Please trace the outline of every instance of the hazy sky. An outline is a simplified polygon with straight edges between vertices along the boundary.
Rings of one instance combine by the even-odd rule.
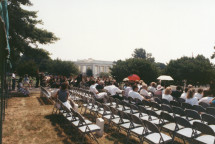
[[[64,60],[75,60],[79,59],[92,58],[100,60],[115,60],[129,58],[135,48],[143,48],[154,56],[157,62],[167,62],[171,59],[176,59],[182,56],[192,56],[192,52],[195,56],[198,54],[202,54],[209,58],[212,54],[215,43],[215,0],[59,0],[31,0],[34,6],[29,9],[33,10],[37,10],[39,19],[42,19],[44,23],[43,29],[44,28],[55,33],[60,40],[54,44],[44,46],[44,48],[52,53],[52,58],[60,58]]]

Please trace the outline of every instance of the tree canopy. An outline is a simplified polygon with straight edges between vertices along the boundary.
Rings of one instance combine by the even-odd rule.
[[[187,83],[198,84],[208,84],[214,77],[215,70],[213,65],[210,63],[209,59],[206,58],[202,55],[198,55],[198,56],[194,58],[192,57],[183,57],[179,59],[175,60],[171,60],[168,64],[165,69],[165,74],[167,74],[173,77],[175,81],[180,83],[182,80],[186,80],[189,82]]]
[[[148,60],[152,62],[154,62],[155,61],[154,56],[153,58],[151,53],[147,53],[145,49],[141,48],[136,48],[133,53],[133,55],[132,53],[133,58],[138,58]]]
[[[111,67],[111,74],[117,81],[121,81],[126,77],[127,77],[132,74],[136,74],[140,76],[140,78],[144,80],[147,84],[148,83],[152,81],[155,81],[158,76],[158,69],[155,65],[155,64],[147,60],[143,59],[133,58],[131,58],[124,61],[120,60],[118,60],[114,65],[112,69]]]
[[[42,25],[44,23],[40,20],[38,20],[37,13],[36,11],[30,11],[23,8],[23,6],[31,6],[33,5],[30,0],[8,0],[8,11],[9,15],[10,27],[9,33],[10,35],[9,39],[11,50],[11,61],[13,65],[16,65],[20,57],[20,53],[25,53],[27,57],[28,54],[32,54],[33,50],[32,49],[38,48],[38,44],[49,44],[54,42],[59,39],[52,33],[44,29],[38,28],[38,25]],[[28,51],[27,53],[25,52]]]

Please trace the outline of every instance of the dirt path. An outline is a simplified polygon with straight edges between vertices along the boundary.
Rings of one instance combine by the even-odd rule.
[[[34,144],[43,144],[60,143],[58,144],[65,143],[72,143],[68,137],[68,136],[63,133],[59,133],[59,131],[55,129],[58,126],[53,126],[52,122],[50,120],[53,105],[41,105],[41,104],[38,99],[40,94],[39,91],[37,93],[33,93],[31,97],[14,97],[8,100],[8,107],[6,110],[6,118],[3,127],[3,143],[6,144],[25,144],[29,143]]]

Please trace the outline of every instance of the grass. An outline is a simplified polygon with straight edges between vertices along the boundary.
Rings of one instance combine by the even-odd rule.
[[[6,110],[6,118],[4,122],[3,129],[3,143],[6,144],[54,144],[75,144],[80,143],[82,139],[82,135],[73,127],[68,123],[63,116],[52,114],[52,110],[53,106],[51,103],[40,97],[39,91],[34,91],[30,97],[12,97],[8,102],[8,107]],[[118,132],[115,126],[108,130],[107,128],[107,124],[105,124],[105,132],[102,138],[98,138],[99,143],[104,144],[124,144],[126,141],[126,133],[122,131]],[[88,144],[92,144],[96,143],[87,136],[85,136],[84,143]],[[139,143],[138,139],[132,137],[131,142],[134,143]],[[84,116],[91,120],[92,120],[92,116],[88,113]],[[178,138],[176,143],[183,143]]]

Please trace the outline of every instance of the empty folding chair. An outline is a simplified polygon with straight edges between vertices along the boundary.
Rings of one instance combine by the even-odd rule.
[[[193,109],[200,113],[205,113],[206,111],[206,109],[200,105],[193,105]]]
[[[128,103],[124,101],[122,101],[122,105],[123,103],[122,107],[122,111],[127,112],[125,113],[130,113],[131,109],[130,107],[130,103]]]
[[[162,111],[162,108],[161,107],[158,103],[154,102],[151,102],[152,110],[155,111],[159,116]]]
[[[215,132],[215,117],[212,115],[204,113],[204,114],[201,115],[202,117],[203,122],[210,126]]]
[[[93,139],[98,143],[97,139],[96,138],[93,133],[99,131],[100,131],[100,127],[95,124],[90,124],[88,125],[85,120],[82,116],[82,114],[81,116],[78,112],[77,115],[80,121],[78,128],[81,132],[83,134],[82,137],[82,143],[86,134],[92,136]]]
[[[207,107],[206,110],[207,113],[212,115],[215,116],[215,107]]]
[[[116,106],[115,99],[111,97],[109,97],[108,101],[109,99],[109,102],[105,104],[108,106],[114,106],[112,107]]]
[[[138,117],[134,115],[132,115],[132,122],[136,124],[136,125],[140,125],[140,127],[138,127],[131,129],[131,133],[130,134],[137,137],[138,139],[139,137],[140,143],[141,144],[143,143],[143,138],[145,135],[145,131],[146,133],[145,128],[143,121]]]
[[[122,119],[122,124],[119,125],[121,131],[121,129],[122,129],[127,133],[127,135],[130,130],[131,121],[131,117],[127,115],[129,114],[122,111],[119,111],[120,115],[120,116]]]
[[[116,108],[121,111],[123,110],[123,102],[118,99],[115,99],[116,105],[115,106],[111,106],[115,108]]]
[[[120,118],[116,117],[112,119],[111,118],[111,123],[119,128],[117,129],[120,130],[120,124],[130,123],[129,122],[131,121],[129,120],[128,119],[127,115],[124,115],[124,112],[120,111],[116,110],[118,109],[112,108],[111,110],[114,115],[118,115],[119,117]]]
[[[76,127],[79,127],[84,125],[84,124],[88,125],[93,123],[92,122],[84,118],[85,122],[86,123],[82,123],[79,119],[78,114],[80,113],[76,112],[73,108],[70,108],[71,112],[72,112],[72,116],[67,118],[71,123],[73,125]]]
[[[174,116],[174,114],[172,109],[169,105],[163,104],[161,106],[162,111],[167,112],[172,116]]]
[[[155,97],[154,100],[156,102],[159,104],[162,104],[161,98],[160,100],[158,97]]]
[[[189,104],[184,102],[183,104],[182,102],[182,108],[185,109],[193,109],[193,106]]]
[[[209,107],[210,105],[204,102],[201,102],[198,104],[205,108]]]
[[[139,109],[136,105],[130,104],[130,109],[131,107],[130,113],[133,114],[137,115],[139,118],[139,113],[140,115],[139,110]]]
[[[143,105],[147,110],[150,109],[151,109],[151,102],[144,99],[142,101]]]
[[[140,119],[145,120],[149,120],[149,116],[147,110],[144,106],[139,106],[140,114],[139,115]],[[137,115],[136,114],[136,116],[137,116]]]
[[[173,106],[181,107],[180,103],[176,101],[172,100],[174,101],[170,101],[170,105]]]
[[[147,112],[149,115],[149,121],[153,123],[154,124],[158,125],[162,124],[160,120],[160,118],[158,114],[154,111],[152,110],[147,110]]]
[[[182,108],[180,107],[172,106],[173,114],[174,112],[175,116],[181,116],[182,118],[186,118],[186,114]]]
[[[194,122],[193,125],[195,129],[199,131],[203,134],[205,135],[203,135],[199,136],[196,138],[193,140],[199,143],[212,144],[214,144],[215,142],[215,133],[212,128],[205,124],[200,122]]]
[[[194,123],[192,122],[198,121],[196,122],[201,122],[202,120],[200,115],[197,111],[188,109],[185,110],[185,111],[187,119],[188,120],[189,120],[192,125]]]
[[[189,141],[190,143],[195,136],[193,127],[190,122],[186,119],[181,117],[176,116],[175,119],[178,129],[180,127],[185,127],[181,129],[180,128],[177,132],[176,130],[175,136],[179,137],[180,138],[184,141],[184,144],[185,144],[185,140]],[[196,131],[196,134],[200,134],[200,132],[198,131]]]
[[[158,127],[154,124],[149,121],[145,121],[144,119],[144,123],[147,129],[146,132],[146,137],[145,135],[144,140],[148,141],[148,142],[156,144],[167,143],[172,141],[172,138],[169,136],[159,131]]]
[[[166,99],[161,99],[162,103],[165,104],[170,105],[170,102]]]
[[[186,100],[182,98],[178,98],[177,102],[178,101],[180,103],[184,103],[185,101]]]

